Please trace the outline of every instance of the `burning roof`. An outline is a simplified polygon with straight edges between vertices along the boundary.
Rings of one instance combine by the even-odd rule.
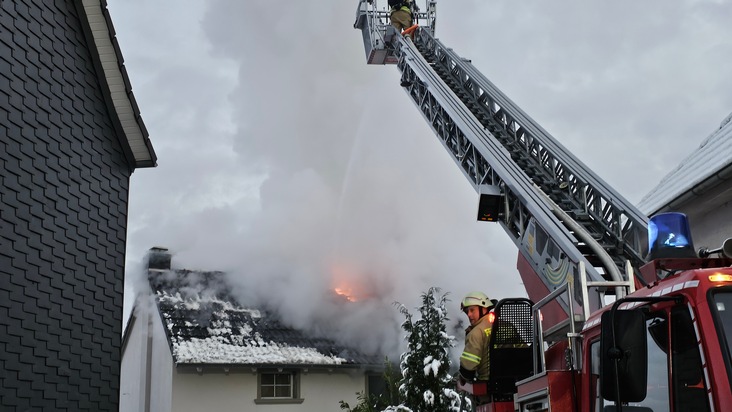
[[[283,325],[275,315],[262,309],[242,305],[230,292],[230,288],[225,272],[204,272],[181,270],[150,270],[148,279],[169,340],[174,362],[179,364],[300,365],[337,365],[346,366],[377,365],[382,361],[372,356],[366,356],[354,350],[339,345],[328,339],[310,336],[301,331]]]

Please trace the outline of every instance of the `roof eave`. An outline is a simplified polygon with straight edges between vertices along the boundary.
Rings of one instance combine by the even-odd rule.
[[[358,363],[336,364],[274,364],[260,363],[250,364],[230,363],[226,364],[222,363],[176,363],[176,369],[184,373],[209,373],[256,372],[260,370],[288,369],[328,371],[335,370],[346,370],[350,369],[357,370],[379,370],[385,367],[380,364],[364,364]]]
[[[84,27],[84,34],[94,49],[90,50],[109,112],[113,115],[113,122],[126,156],[132,168],[140,168],[155,167],[157,163],[157,158],[136,102],[127,73],[108,10],[106,0],[75,0],[77,10]]]
[[[727,181],[732,179],[732,163],[715,172],[704,180],[693,186],[686,189],[673,198],[652,208],[647,215],[651,216],[660,213],[675,210],[695,199],[699,198],[710,190]]]

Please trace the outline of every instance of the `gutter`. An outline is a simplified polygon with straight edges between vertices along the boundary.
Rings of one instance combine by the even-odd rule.
[[[175,369],[182,373],[210,374],[251,373],[256,373],[261,370],[271,371],[272,370],[301,370],[305,373],[312,371],[327,372],[329,373],[335,370],[352,370],[375,371],[380,372],[384,370],[384,365],[380,364],[359,364],[355,363],[337,364],[266,364],[262,363],[258,364],[220,364],[202,363],[198,364],[190,363],[184,364],[176,364]]]
[[[732,163],[731,163],[716,172],[684,192],[649,213],[650,216],[663,212],[676,210],[683,205],[689,203],[693,200],[702,196],[712,189],[732,179]]]

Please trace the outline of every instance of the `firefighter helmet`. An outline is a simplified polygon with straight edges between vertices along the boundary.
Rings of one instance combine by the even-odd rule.
[[[476,291],[468,293],[461,302],[461,311],[470,306],[478,306],[486,308],[490,308],[494,305],[487,295],[482,292]]]

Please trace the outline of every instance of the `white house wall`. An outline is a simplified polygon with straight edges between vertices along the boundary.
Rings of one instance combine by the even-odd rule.
[[[711,249],[715,249],[721,246],[725,239],[732,237],[732,203],[732,188],[719,187],[706,193],[692,202],[685,204],[675,210],[687,214],[694,243],[696,248],[703,247],[707,247]]]
[[[134,316],[128,325],[127,340],[122,352],[120,387],[120,411],[126,412],[145,411],[146,364],[147,320],[146,313],[141,316],[136,309]]]
[[[341,373],[337,374],[317,373],[301,374],[301,396],[304,400],[301,411],[341,411],[338,401],[343,400],[347,402],[352,406],[356,404],[356,393],[364,391],[366,379],[365,375],[361,374],[353,374]]]
[[[153,315],[153,320],[151,324],[153,334],[152,345],[150,390],[150,412],[173,412],[179,409],[172,409],[172,376],[174,372],[173,361],[163,324],[157,309]],[[201,412],[206,409],[200,409]]]
[[[173,364],[168,342],[157,309],[145,304],[145,298],[141,298],[135,306],[134,319],[129,326],[128,339],[122,354],[120,392],[120,412],[173,412],[171,399]]]
[[[211,373],[198,374],[194,372],[179,372],[173,374],[173,410],[177,412],[211,411],[222,412],[285,412],[289,411],[308,412],[317,412],[340,411],[339,400],[345,400],[353,406],[356,402],[356,393],[364,390],[366,379],[363,373],[350,373],[340,370],[330,373],[323,371],[312,371],[300,374],[300,396],[304,401],[299,404],[258,404],[254,402],[257,396],[257,374],[251,372]]]

